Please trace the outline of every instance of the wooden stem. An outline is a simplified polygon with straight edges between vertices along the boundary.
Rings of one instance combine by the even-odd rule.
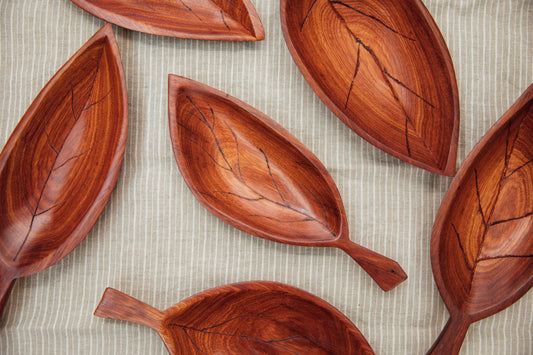
[[[11,290],[14,283],[15,279],[6,276],[3,271],[1,272],[0,273],[0,315],[1,315],[6,302]]]
[[[375,252],[352,242],[348,240],[342,240],[335,246],[343,250],[351,256],[374,280],[384,291],[389,291],[407,279],[407,275],[397,262]]]
[[[126,321],[142,325],[158,331],[160,330],[161,323],[164,316],[162,312],[145,303],[112,288],[107,288],[97,308],[94,313],[95,316]]]
[[[452,314],[452,315],[437,339],[426,355],[456,355],[458,354],[463,342],[469,326],[471,322],[468,317],[460,313]]]

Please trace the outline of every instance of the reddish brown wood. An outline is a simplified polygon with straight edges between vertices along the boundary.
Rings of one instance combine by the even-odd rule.
[[[278,283],[262,281],[254,281],[222,286],[201,293],[182,301],[162,312],[114,289],[107,288],[95,313],[96,316],[128,321],[152,328],[160,335],[170,354],[340,354],[373,354],[372,349],[364,337],[351,321],[335,308],[323,300],[300,289]]]
[[[158,35],[194,39],[236,41],[256,41],[265,39],[264,31],[259,17],[250,0],[108,0],[70,0],[76,5],[99,18],[122,27],[137,31]]]
[[[453,66],[447,47],[433,19],[420,0],[281,0],[281,21],[286,43],[298,67],[317,95],[342,121],[363,138],[388,153],[411,164],[439,174],[453,175],[455,171],[459,121],[458,91]]]
[[[111,26],[107,24],[93,36],[52,78],[35,99],[8,140],[0,156],[0,253],[0,311],[14,279],[39,272],[57,262],[69,253],[83,240],[98,218],[109,198],[118,176],[123,157],[127,134],[128,112],[126,87],[120,57]]]
[[[450,320],[429,354],[458,354],[469,324],[494,314],[509,306],[527,292],[533,285],[533,84],[487,133],[476,146],[460,168],[443,200],[435,222],[431,244],[431,256],[434,277],[442,297],[450,313]]]
[[[193,193],[208,210],[229,224],[248,233],[270,240],[289,244],[311,246],[337,247],[349,253],[384,290],[389,290],[405,280],[407,276],[399,265],[394,261],[351,242],[348,236],[348,227],[342,200],[335,184],[324,166],[306,147],[279,125],[265,115],[239,100],[200,83],[179,76],[169,75],[169,120],[171,137],[175,156],[182,175]]]

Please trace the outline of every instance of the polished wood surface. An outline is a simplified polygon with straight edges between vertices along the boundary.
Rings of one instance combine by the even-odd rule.
[[[259,17],[250,0],[132,0],[70,0],[76,5],[97,17],[109,22],[128,29],[158,35],[194,39],[237,41],[257,41],[265,38],[264,30]]]
[[[195,196],[212,213],[231,225],[248,233],[270,240],[290,244],[309,246],[338,247],[351,255],[384,290],[389,290],[406,279],[406,274],[396,262],[350,241],[348,235],[348,227],[342,200],[334,182],[324,166],[303,144],[270,118],[246,104],[219,91],[197,82],[179,76],[169,75],[169,121],[172,144],[177,163],[186,182]]]
[[[533,84],[489,131],[476,146],[459,170],[443,200],[435,222],[431,244],[431,256],[434,277],[442,297],[450,313],[450,320],[429,354],[458,354],[469,324],[498,312],[507,307],[524,295],[533,285],[533,88]]]
[[[285,40],[295,62],[312,88],[320,98],[342,121],[363,138],[388,153],[411,164],[439,174],[454,175],[455,171],[459,121],[458,91],[452,62],[445,43],[433,19],[420,0],[281,0],[281,20]]]
[[[106,25],[91,38],[51,79],[33,102],[10,137],[0,155],[0,263],[0,311],[5,302],[14,279],[39,272],[57,262],[69,253],[83,240],[98,218],[109,198],[118,176],[123,157],[127,134],[128,115],[127,96],[122,66],[111,25]]]
[[[170,354],[335,354],[371,355],[373,351],[364,337],[351,321],[335,308],[323,300],[300,289],[278,283],[263,281],[254,281],[222,286],[201,293],[182,301],[162,312],[144,303],[111,288],[107,288],[95,313],[96,316],[133,322],[153,329],[160,335]]]

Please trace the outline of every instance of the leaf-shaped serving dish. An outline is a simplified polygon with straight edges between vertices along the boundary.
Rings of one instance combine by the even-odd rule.
[[[96,316],[133,322],[153,329],[160,335],[170,354],[359,354],[371,355],[373,351],[362,334],[346,316],[325,301],[303,290],[279,283],[263,281],[252,281],[218,287],[198,294],[178,303],[162,312],[142,302],[111,288],[107,288],[95,312]]]
[[[445,43],[431,16],[420,0],[281,0],[281,21],[286,42],[294,60],[308,82],[318,96],[341,120],[359,135],[377,147],[392,155],[409,163],[439,174],[453,175],[455,170],[459,122],[458,92],[452,62]]]
[[[515,302],[533,286],[533,84],[500,119],[478,143],[459,170],[444,198],[435,222],[431,244],[431,255],[434,278],[451,317],[442,333],[430,352],[434,354],[457,354],[470,324],[500,311]]]
[[[393,288],[408,277],[396,262],[349,241],[347,220],[339,192],[327,170],[315,156],[293,136],[270,118],[246,104],[206,85],[179,76],[169,75],[169,117],[170,131],[175,157],[183,177],[193,193],[208,210],[229,224],[248,233],[270,240],[289,244],[311,246],[337,247],[349,253],[376,281],[385,291]]]
[[[158,35],[191,39],[241,41],[256,41],[265,39],[264,30],[258,15],[250,0],[112,0],[70,0],[76,5],[97,17],[109,22],[128,29]]]
[[[109,198],[118,176],[124,153],[127,134],[128,115],[127,96],[122,66],[112,29],[109,23],[96,33],[52,78],[35,99],[8,140],[0,156],[0,273],[0,311],[4,304],[14,279],[36,273],[57,262],[69,253],[83,240],[98,218]]]

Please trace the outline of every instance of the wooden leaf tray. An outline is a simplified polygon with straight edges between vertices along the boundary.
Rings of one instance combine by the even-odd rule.
[[[70,0],[76,5],[97,17],[109,22],[128,29],[158,35],[194,39],[236,41],[257,41],[265,38],[264,30],[258,15],[250,0],[113,0]]]
[[[127,135],[128,115],[127,95],[122,66],[111,25],[105,25],[60,69],[41,91],[20,121],[0,154],[0,260],[0,311],[4,306],[13,282],[17,278],[37,273],[57,262],[73,250],[85,237],[96,221],[108,200],[117,180],[123,157]]]
[[[411,164],[439,174],[454,175],[455,171],[459,121],[458,91],[452,62],[445,43],[431,16],[420,0],[281,0],[281,19],[284,36],[291,55],[307,81],[318,96],[347,126],[372,144],[390,154]]]
[[[222,286],[198,294],[178,303],[164,311],[160,311],[144,303],[111,288],[107,288],[94,315],[101,317],[128,321],[152,328],[159,334],[170,354],[340,354],[352,354],[371,355],[373,351],[364,337],[348,318],[325,301],[302,290],[284,284],[262,281],[254,281]]]
[[[450,320],[429,354],[458,354],[469,325],[474,322],[494,314],[507,307],[524,295],[533,285],[533,88],[533,84],[489,131],[475,147],[459,170],[444,198],[435,222],[431,244],[431,257],[434,277],[442,297],[450,313]]]
[[[336,186],[326,169],[318,159],[293,136],[270,118],[246,104],[219,91],[197,82],[179,76],[169,75],[169,121],[172,144],[177,163],[186,182],[197,199],[212,213],[231,225],[248,233],[273,241],[297,245],[340,248],[349,254],[385,290],[391,289],[406,279],[407,275],[396,262],[350,241],[348,234],[348,225],[342,201]]]

